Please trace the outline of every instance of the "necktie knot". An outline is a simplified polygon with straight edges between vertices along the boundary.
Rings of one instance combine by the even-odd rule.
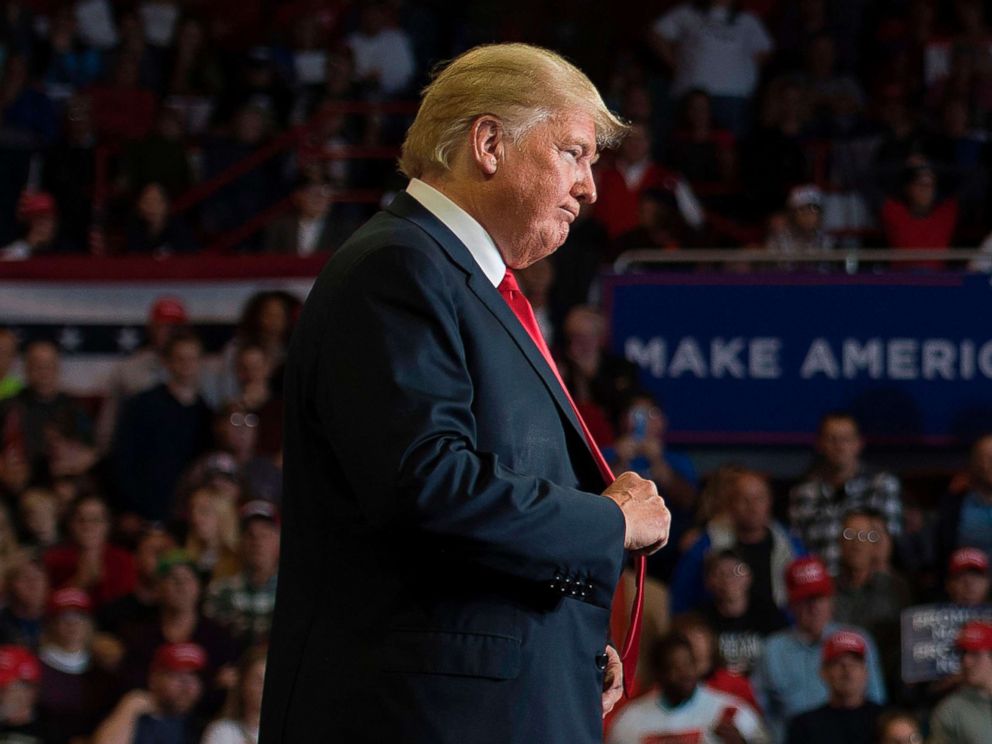
[[[511,269],[507,268],[504,277],[497,288],[500,293],[504,295],[512,293],[519,293],[520,289],[516,279]]]

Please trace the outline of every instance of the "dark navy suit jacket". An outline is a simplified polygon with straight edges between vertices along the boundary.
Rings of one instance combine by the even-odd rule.
[[[597,495],[604,486],[565,395],[531,339],[464,246],[436,217],[405,193],[353,235],[322,270],[306,302],[289,351],[285,375],[285,484],[281,568],[263,704],[261,743],[368,742],[583,744],[600,740],[602,674],[596,662],[607,640],[610,602],[623,562],[624,517],[613,501]]]

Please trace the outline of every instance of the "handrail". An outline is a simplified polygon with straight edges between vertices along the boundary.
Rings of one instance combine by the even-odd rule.
[[[862,249],[858,248],[810,251],[796,254],[787,254],[766,249],[683,249],[677,250],[655,249],[634,249],[623,252],[614,261],[613,268],[616,273],[623,273],[635,264],[691,264],[704,262],[717,263],[737,263],[744,262],[781,264],[786,263],[842,263],[848,271],[853,271],[861,261],[910,262],[919,261],[940,261],[963,262],[979,259],[992,260],[992,254],[976,249]]]

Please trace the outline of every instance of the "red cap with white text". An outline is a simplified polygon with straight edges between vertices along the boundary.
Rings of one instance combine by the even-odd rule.
[[[822,651],[822,663],[826,664],[845,654],[852,654],[863,659],[866,654],[866,644],[862,636],[852,631],[838,631],[829,637],[824,644]]]
[[[789,602],[796,602],[815,597],[829,596],[834,594],[834,585],[823,561],[813,555],[796,559],[786,568],[786,581]]]
[[[953,576],[968,571],[973,571],[983,573],[987,573],[989,568],[989,562],[988,555],[983,551],[977,548],[969,547],[963,547],[955,551],[950,557],[948,569],[949,574]]]

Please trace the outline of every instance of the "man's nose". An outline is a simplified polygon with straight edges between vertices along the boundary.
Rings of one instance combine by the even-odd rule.
[[[580,165],[580,170],[572,190],[572,196],[582,204],[591,204],[595,202],[597,198],[596,186],[592,172],[592,168],[591,163],[587,162]]]

